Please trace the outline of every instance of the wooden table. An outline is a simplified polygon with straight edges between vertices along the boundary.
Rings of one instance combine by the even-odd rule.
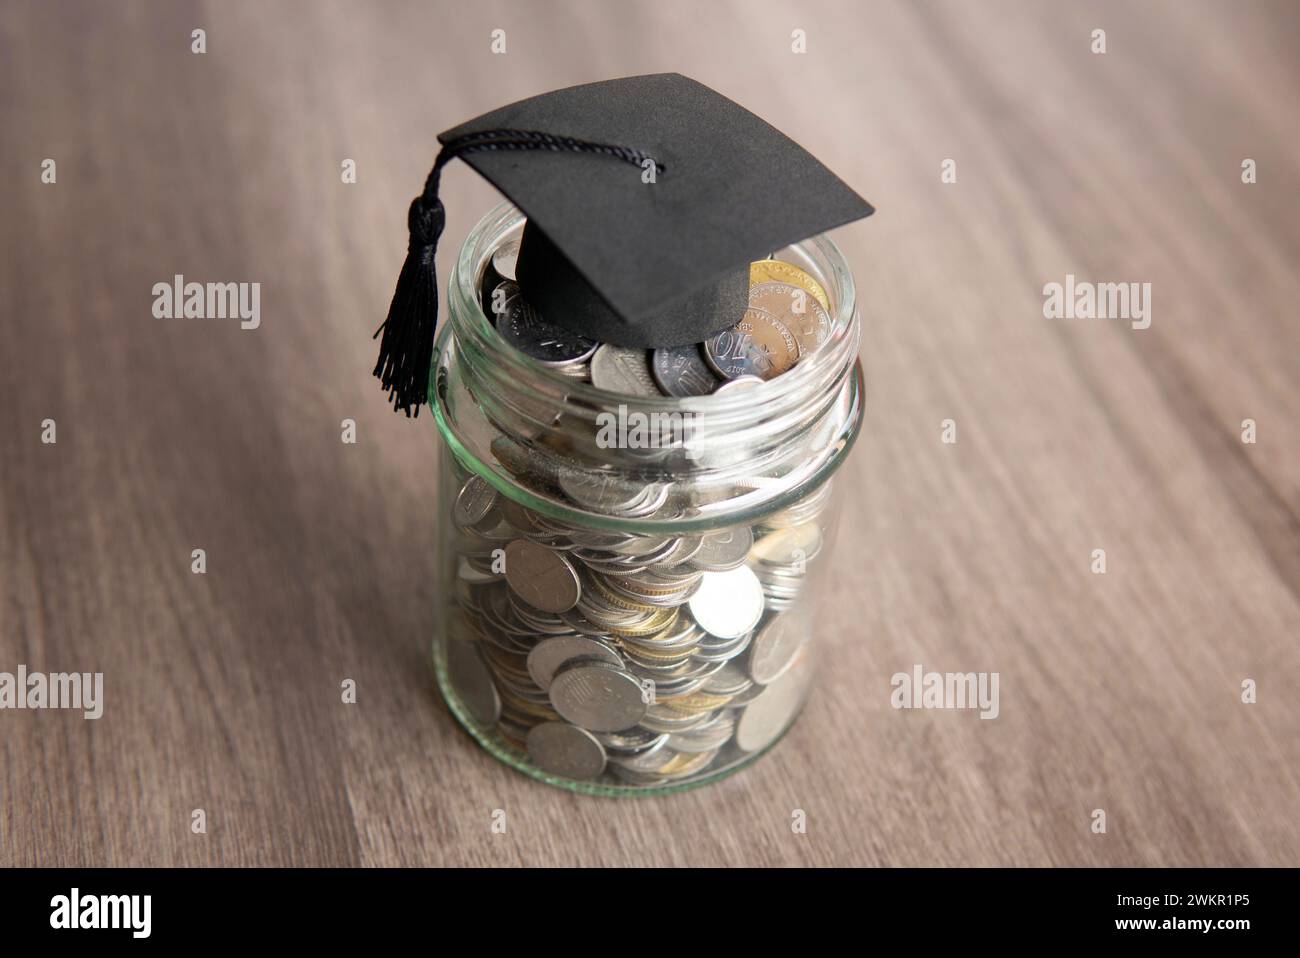
[[[0,670],[103,671],[104,717],[33,711],[0,712],[0,864],[415,864],[1294,865],[1300,857],[1300,431],[1300,208],[1294,3],[733,3],[643,3],[383,4],[8,3],[0,15],[0,150],[4,341],[0,388]],[[432,614],[435,427],[392,415],[371,375],[373,343],[405,246],[405,209],[432,161],[436,132],[507,101],[576,82],[666,69],[685,72],[731,96],[800,140],[880,209],[836,236],[860,278],[869,405],[863,439],[842,478],[847,494],[820,691],[794,732],[750,771],[677,798],[614,802],[568,795],[511,772],[473,745],[433,693],[425,654]],[[1001,715],[892,709],[890,677],[919,663],[933,671],[998,671]],[[262,283],[261,324],[154,318],[152,285],[173,278]],[[1043,287],[1070,274],[1085,282],[1151,282],[1152,324],[1044,318]],[[450,215],[439,273],[495,194],[458,163],[444,178]],[[341,420],[356,420],[358,443],[340,442]],[[192,29],[206,29],[206,54],[191,53]],[[506,30],[507,53],[489,52],[494,28]],[[1091,53],[1093,28],[1106,30],[1107,53]],[[791,53],[792,30],[806,31],[807,54]],[[1242,183],[1243,159],[1256,160],[1258,183]],[[357,183],[340,182],[343,160],[356,160]],[[56,160],[56,183],[41,183],[43,159]],[[341,702],[343,680],[356,681],[357,703]],[[1107,573],[1093,574],[1093,549],[1105,549]]]

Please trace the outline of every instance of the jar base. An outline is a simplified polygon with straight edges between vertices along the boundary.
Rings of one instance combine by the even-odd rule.
[[[549,774],[531,763],[525,753],[513,746],[494,730],[488,730],[474,720],[452,685],[444,661],[435,655],[432,662],[435,681],[438,691],[459,724],[493,757],[513,769],[546,784],[579,794],[616,798],[661,796],[677,794],[720,781],[750,766],[778,744],[798,720],[803,708],[802,704],[779,734],[763,747],[720,768],[690,778],[657,785],[621,785],[573,780]]]

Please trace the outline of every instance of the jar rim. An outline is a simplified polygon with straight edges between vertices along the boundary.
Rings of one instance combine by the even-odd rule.
[[[472,228],[459,252],[448,294],[449,321],[459,332],[482,337],[501,346],[497,359],[500,363],[563,390],[576,399],[599,403],[622,399],[652,408],[724,412],[780,402],[803,389],[819,370],[831,364],[847,365],[856,359],[857,336],[852,336],[852,356],[842,356],[843,350],[821,348],[783,374],[742,391],[693,397],[651,396],[630,397],[575,380],[507,345],[478,300],[478,279],[499,236],[513,229],[522,229],[525,217],[508,199],[495,206]],[[803,241],[821,251],[832,271],[826,291],[834,307],[830,343],[847,346],[847,331],[854,327],[856,304],[856,287],[845,257],[836,244],[823,233]]]
[[[479,221],[463,243],[448,290],[448,318],[438,333],[428,399],[439,429],[457,460],[504,495],[526,507],[559,520],[619,533],[652,528],[661,533],[693,533],[755,518],[789,506],[815,490],[838,469],[856,439],[861,424],[865,391],[858,354],[859,333],[853,278],[841,251],[826,236],[816,236],[787,248],[821,275],[833,308],[832,333],[824,345],[784,374],[735,393],[694,397],[627,396],[581,382],[508,346],[480,304],[478,285],[492,253],[512,231],[522,229],[524,215],[508,201],[498,205]],[[578,419],[592,419],[596,411],[614,406],[703,417],[709,422],[711,439],[740,448],[755,440],[775,445],[784,434],[824,421],[832,427],[832,441],[799,467],[782,470],[771,485],[738,492],[734,487],[746,471],[731,463],[687,473],[679,478],[733,489],[731,493],[686,515],[631,517],[594,512],[554,498],[519,481],[492,461],[493,453],[474,447],[458,426],[442,392],[447,364],[453,363],[476,386],[475,404],[484,409],[483,397],[507,405],[534,405]],[[582,466],[598,473],[607,463]],[[769,448],[776,465],[786,464]],[[820,255],[816,263],[805,247]]]

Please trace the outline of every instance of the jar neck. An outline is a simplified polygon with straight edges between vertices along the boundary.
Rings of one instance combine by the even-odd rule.
[[[448,290],[449,318],[439,333],[430,400],[441,431],[459,460],[513,499],[561,519],[614,529],[650,523],[682,532],[782,507],[821,484],[843,459],[860,426],[863,395],[857,357],[860,333],[852,278],[838,249],[823,236],[794,245],[780,255],[819,279],[830,300],[832,323],[829,339],[785,374],[742,390],[699,397],[646,397],[615,394],[574,379],[507,346],[478,302],[479,280],[494,250],[520,232],[525,219],[509,202],[489,213],[473,230],[463,246]],[[637,486],[667,489],[652,516],[609,515],[599,488],[612,487],[608,500],[623,507]],[[587,506],[574,505],[574,485],[595,494],[578,496]]]

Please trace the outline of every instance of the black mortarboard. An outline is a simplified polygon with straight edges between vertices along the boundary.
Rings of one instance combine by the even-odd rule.
[[[678,74],[652,74],[570,87],[510,104],[439,135],[443,150],[409,213],[410,247],[385,324],[377,372],[395,405],[409,413],[425,401],[437,304],[432,254],[445,220],[437,192],[442,166],[458,155],[509,198],[527,217],[515,274],[525,295],[547,321],[598,340],[624,346],[654,347],[701,341],[739,320],[747,304],[749,263],[794,242],[871,214],[874,209],[799,145],[756,116],[707,87]]]

